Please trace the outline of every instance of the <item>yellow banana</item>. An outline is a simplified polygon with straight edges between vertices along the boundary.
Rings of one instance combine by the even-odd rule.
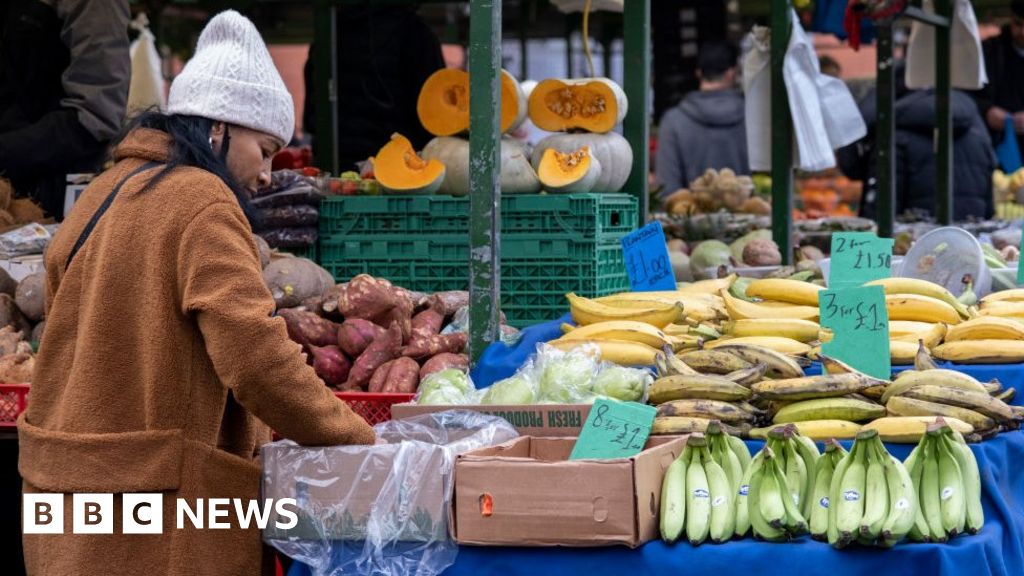
[[[721,293],[727,310],[731,319],[735,320],[746,319],[769,319],[778,318],[812,320],[817,320],[819,312],[818,307],[784,304],[780,306],[773,306],[762,303],[754,303],[741,300],[730,295],[726,289]]]
[[[947,332],[947,325],[942,323],[935,323],[926,331],[921,333],[909,335],[895,336],[895,337],[890,334],[890,338],[895,341],[910,342],[917,344],[919,341],[923,341],[925,346],[930,349],[942,342]]]
[[[819,398],[844,396],[858,392],[872,385],[880,385],[885,382],[859,373],[846,373],[844,374],[829,374],[789,379],[771,380],[766,380],[753,384],[751,389],[756,395],[773,400],[805,400]]]
[[[946,342],[965,340],[994,339],[1024,340],[1024,323],[1012,319],[995,316],[984,316],[972,319],[952,327],[948,330],[944,338]]]
[[[798,280],[775,278],[765,278],[755,280],[749,284],[746,291],[746,295],[764,300],[783,302],[818,307],[819,291],[825,290],[822,286]]]
[[[1024,302],[1010,301],[995,301],[981,307],[979,314],[980,317],[993,317],[1015,318],[1020,319],[1024,318]]]
[[[683,315],[683,305],[678,303],[672,304],[666,304],[652,303],[652,307],[635,309],[629,308],[618,308],[599,303],[587,298],[577,296],[574,292],[566,295],[569,302],[573,320],[581,326],[612,320],[630,320],[648,323],[657,328],[661,328],[680,319]]]
[[[700,321],[711,321],[726,315],[726,311],[720,299],[717,304],[682,293],[674,292],[640,292],[636,293],[622,293],[593,299],[594,302],[617,308],[639,309],[648,308],[657,304],[668,305],[679,303],[683,305],[685,316]]]
[[[918,342],[910,342],[895,340],[890,340],[890,354],[891,364],[895,366],[902,365],[913,365],[919,348]]]
[[[897,396],[889,399],[886,404],[887,413],[891,416],[939,416],[955,418],[971,425],[974,429],[979,431],[993,429],[996,425],[995,420],[976,411],[966,408],[901,396]]]
[[[659,351],[651,346],[633,341],[572,339],[564,337],[547,343],[561,350],[567,351],[573,348],[590,344],[596,346],[600,351],[602,360],[626,366],[654,366],[655,358]]]
[[[944,343],[934,348],[932,352],[934,356],[943,360],[966,364],[993,363],[1019,363],[1024,361],[1024,341],[1018,340],[996,339],[986,339],[982,340],[964,340]]]
[[[861,428],[859,424],[845,420],[832,420],[814,420],[795,422],[794,424],[801,435],[816,441],[825,441],[831,438],[840,439],[853,439]],[[750,431],[750,438],[766,438],[768,432],[776,427],[755,428]]]
[[[704,399],[728,401],[737,401],[749,399],[752,391],[741,385],[721,377],[710,375],[698,375],[694,376],[676,375],[657,379],[650,386],[648,390],[648,399],[650,403],[655,405],[670,401],[682,399]]]
[[[944,322],[948,324],[958,324],[961,320],[960,315],[955,308],[942,300],[917,294],[886,294],[886,306],[889,320],[904,320],[938,322]]]
[[[886,295],[905,294],[914,294],[938,300],[952,307],[958,315],[966,318],[968,315],[966,306],[958,301],[954,295],[942,286],[925,280],[901,277],[890,277],[868,282],[868,286],[877,285],[882,286]],[[935,321],[935,319],[926,319],[926,321]],[[916,318],[906,318],[911,321]],[[894,319],[890,314],[890,320]]]
[[[678,435],[705,432],[712,419],[701,417],[673,416],[657,416],[651,428],[651,433],[657,435]],[[749,424],[732,425],[720,423],[721,429],[733,436],[745,435],[751,429]]]
[[[638,342],[659,349],[668,344],[674,346],[676,340],[650,324],[629,320],[617,320],[593,323],[573,329],[563,337],[563,339],[584,340],[617,340]]]
[[[761,346],[780,353],[792,355],[803,355],[811,350],[811,346],[799,341],[788,338],[776,336],[746,336],[712,341],[705,345],[705,349],[713,349],[719,346],[738,344],[747,344]]]
[[[1024,302],[1024,288],[1015,288],[991,293],[982,298],[980,302],[983,306],[988,303],[1000,301],[1011,302]]]
[[[918,443],[930,424],[934,423],[939,416],[887,416],[873,421],[864,425],[862,429],[872,429],[877,431],[880,437],[884,442],[901,443]],[[953,429],[963,434],[974,432],[973,426],[955,418],[943,416],[943,420]]]
[[[820,327],[818,323],[810,320],[794,319],[741,319],[727,322],[723,324],[723,332],[736,337],[763,336],[773,336],[784,337],[806,343],[819,339]]]
[[[737,274],[731,274],[725,278],[702,280],[691,283],[678,285],[678,291],[689,293],[702,293],[717,294],[723,290],[728,290],[737,278]]]
[[[933,322],[908,321],[902,320],[890,320],[889,325],[889,333],[891,338],[924,332],[932,328]]]

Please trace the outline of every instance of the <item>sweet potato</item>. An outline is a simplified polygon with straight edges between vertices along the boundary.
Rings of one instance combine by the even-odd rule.
[[[274,260],[264,269],[263,274],[264,280],[270,290],[279,309],[295,307],[309,297],[322,294],[328,290],[333,284],[333,278],[323,269],[308,259],[300,258],[283,258]]]
[[[412,302],[401,296],[396,299],[397,305],[388,312],[381,318],[372,319],[379,325],[390,326],[392,322],[398,324],[402,334],[402,343],[404,344],[410,341],[412,334],[412,312],[413,306]]]
[[[373,393],[378,393],[382,391],[387,381],[390,371],[396,360],[390,360],[375,370],[369,382],[367,391]]]
[[[306,310],[296,309],[283,309],[278,311],[278,315],[285,319],[289,337],[294,341],[304,345],[325,346],[338,344],[339,325],[320,317],[314,313]]]
[[[467,370],[469,366],[468,356],[464,354],[442,353],[431,358],[424,363],[419,372],[419,379],[421,381],[431,374],[450,368],[455,368],[463,370]]]
[[[309,349],[313,359],[313,367],[318,375],[329,386],[337,386],[346,382],[352,365],[349,360],[341,351],[337,345],[320,346],[310,345]]]
[[[443,353],[461,353],[465,348],[467,343],[468,337],[465,332],[456,332],[451,334],[430,336],[429,338],[414,340],[402,350],[402,356],[406,356],[419,360],[437,355]]]
[[[358,358],[367,348],[373,342],[385,333],[385,329],[367,320],[359,319],[347,319],[340,325],[338,332],[338,345],[350,358]]]
[[[33,323],[38,322],[44,317],[45,309],[46,275],[44,271],[39,271],[25,277],[18,285],[16,291],[15,300],[18,307],[25,316]]]
[[[428,338],[439,333],[442,327],[444,317],[434,309],[428,308],[414,316],[411,323],[412,335],[412,340]]]
[[[384,363],[397,357],[400,350],[402,341],[401,330],[397,323],[393,323],[384,334],[373,341],[355,361],[350,372],[346,387],[353,388],[358,387],[362,388],[369,382],[374,372]]]
[[[415,360],[405,357],[401,357],[392,361],[392,364],[381,392],[386,393],[402,393],[411,394],[417,391],[419,380],[419,366]]]
[[[322,300],[320,313],[326,318],[332,319],[340,322],[344,320],[343,315],[338,310],[338,299],[347,284],[336,284],[327,290],[322,296]]]
[[[386,280],[374,278],[365,274],[360,274],[353,278],[340,293],[338,300],[338,310],[347,318],[372,319],[381,319],[395,307],[399,304],[398,297],[391,283]]]
[[[468,291],[447,291],[435,293],[428,298],[428,307],[433,309],[446,318],[454,315],[459,308],[469,305],[469,295]]]
[[[6,294],[0,294],[0,327],[5,326],[12,326],[14,330],[19,331],[24,339],[31,335],[32,326],[21,312],[16,303],[14,298]]]

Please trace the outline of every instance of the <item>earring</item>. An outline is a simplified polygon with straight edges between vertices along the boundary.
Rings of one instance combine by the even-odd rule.
[[[211,151],[213,148],[213,139],[211,135],[208,140]]]

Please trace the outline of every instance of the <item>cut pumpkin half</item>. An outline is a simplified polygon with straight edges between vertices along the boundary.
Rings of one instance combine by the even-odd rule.
[[[418,156],[407,138],[395,133],[376,156],[373,162],[376,178],[385,192],[392,194],[434,194],[442,184],[445,176],[445,165],[437,160],[425,160]]]
[[[613,129],[624,117],[627,111],[627,99],[621,88],[614,82],[606,78],[584,78],[582,79],[547,79],[540,82],[532,91],[529,98],[529,115],[534,124],[540,129],[553,132],[580,130],[596,133],[606,133]]]
[[[544,188],[550,192],[557,193],[586,193],[592,190],[601,173],[601,167],[599,161],[592,155],[588,146],[583,146],[578,150],[571,152],[561,152],[553,148],[545,150],[540,160],[537,170],[539,179]]]
[[[417,113],[421,123],[427,131],[436,136],[452,136],[467,132],[469,128],[469,74],[463,70],[449,69],[441,69],[432,74],[424,83],[417,100]],[[501,112],[500,129],[502,133],[515,129],[524,121],[527,113],[527,98],[518,82],[509,72],[501,70]]]

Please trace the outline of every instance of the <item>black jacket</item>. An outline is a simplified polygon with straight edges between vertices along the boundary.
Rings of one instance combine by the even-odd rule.
[[[10,178],[18,194],[30,194],[53,216],[62,217],[65,173],[96,171],[100,166],[108,143],[120,130],[125,112],[130,76],[128,29],[128,0],[99,1],[87,0],[7,0],[0,5],[0,175]]]
[[[935,99],[933,90],[910,91],[897,100],[893,109],[896,122],[895,145],[897,213],[913,209],[935,214],[935,188],[936,158],[933,147],[935,130]],[[953,89],[951,96],[953,139],[953,169],[954,217],[959,220],[969,216],[990,218],[994,211],[991,176],[996,164],[996,158],[984,124],[972,99],[965,93]],[[839,168],[850,178],[872,182],[875,175],[873,132],[868,137],[836,152]],[[861,111],[869,127],[876,123],[875,93],[873,89],[861,104]],[[860,213],[869,218],[875,215],[874,186],[865,185],[865,196]]]
[[[983,51],[988,79],[988,84],[974,95],[983,119],[991,106],[998,106],[1012,113],[1024,110],[1024,58],[1014,46],[1009,27],[1004,27],[1000,35],[991,38],[983,42]],[[1003,130],[990,132],[995,145],[1003,140]],[[1019,150],[1024,151],[1024,136],[1017,135]]]
[[[409,138],[416,150],[422,149],[432,136],[423,129],[416,112],[416,104],[420,89],[427,78],[444,65],[439,39],[417,13],[405,7],[339,7],[337,24],[337,93],[338,139],[336,143],[341,170],[352,170],[355,163],[377,153],[394,132]],[[316,133],[314,66],[314,48],[311,44],[309,57],[305,69],[306,96],[303,117],[304,131],[314,134],[314,152],[318,139],[330,136]]]

